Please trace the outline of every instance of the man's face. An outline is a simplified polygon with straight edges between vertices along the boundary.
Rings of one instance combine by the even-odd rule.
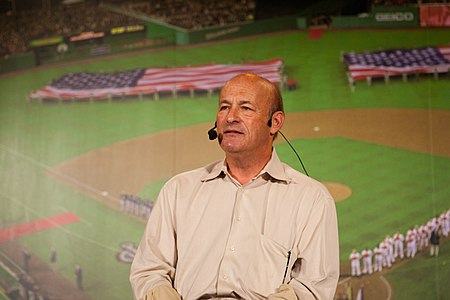
[[[254,81],[258,78],[240,77],[236,77],[224,87],[220,95],[218,112],[216,116],[219,136],[219,141],[222,148],[227,154],[231,154],[244,153],[258,155],[263,147],[271,147],[272,143],[272,137],[270,134],[270,128],[267,124],[269,117],[270,105],[269,96],[265,92],[266,88],[261,88],[261,84]]]

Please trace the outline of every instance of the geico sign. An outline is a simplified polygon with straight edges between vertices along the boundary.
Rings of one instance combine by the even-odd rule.
[[[391,21],[396,22],[413,21],[414,19],[414,14],[410,12],[397,12],[393,13],[376,13],[375,16],[376,21],[381,22],[386,22]]]

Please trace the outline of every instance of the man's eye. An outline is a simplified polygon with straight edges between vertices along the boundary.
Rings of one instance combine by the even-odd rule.
[[[244,106],[241,108],[244,110],[252,110],[250,107]]]
[[[228,109],[228,106],[223,106],[219,107],[219,110],[222,111]]]

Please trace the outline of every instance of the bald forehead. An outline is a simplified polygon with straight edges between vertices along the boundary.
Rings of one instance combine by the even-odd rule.
[[[241,74],[232,78],[226,83],[221,92],[221,97],[226,93],[232,90],[239,89],[239,90],[252,92],[259,95],[264,95],[266,100],[273,102],[274,94],[273,92],[274,88],[272,83],[266,79],[254,74]]]
[[[227,81],[227,82],[224,87],[225,88],[226,88],[231,85],[238,83],[248,84],[254,86],[256,87],[254,88],[262,87],[269,88],[272,84],[271,82],[264,78],[254,74],[240,74],[236,76]]]

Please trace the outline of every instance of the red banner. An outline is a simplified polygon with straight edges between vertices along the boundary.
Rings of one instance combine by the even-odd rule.
[[[450,27],[450,4],[430,4],[426,5],[420,5],[420,23],[421,27]]]

